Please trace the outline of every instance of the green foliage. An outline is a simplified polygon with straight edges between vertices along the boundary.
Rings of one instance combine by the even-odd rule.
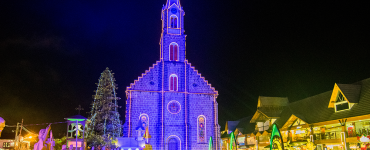
[[[105,146],[107,143],[107,139],[100,135],[92,134],[88,136],[87,141],[88,145],[91,147],[95,146],[96,148],[98,145]]]
[[[61,150],[62,149],[62,145],[66,144],[66,136],[65,136],[60,139],[53,139],[55,140],[55,144],[54,149],[57,150]]]

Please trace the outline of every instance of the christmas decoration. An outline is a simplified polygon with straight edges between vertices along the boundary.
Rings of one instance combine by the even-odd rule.
[[[1,133],[3,129],[5,126],[5,120],[4,119],[0,117],[0,136],[1,138]]]
[[[272,129],[270,141],[270,150],[284,150],[284,145],[281,134],[276,124],[275,123],[272,125]]]
[[[88,139],[92,140],[93,145],[100,145],[98,144],[106,145],[101,142],[97,142],[104,140],[107,144],[112,142],[116,138],[121,136],[122,128],[120,117],[118,110],[119,106],[118,106],[117,102],[120,98],[116,96],[117,85],[115,83],[115,79],[112,72],[107,67],[101,74],[98,85],[97,90],[94,92],[97,93],[93,96],[94,100],[91,108],[89,120],[87,133]],[[99,139],[98,141],[94,141],[94,139]]]
[[[230,139],[229,150],[235,150],[233,148],[235,144],[234,140],[235,142],[235,137],[233,132],[231,132],[230,137]]]

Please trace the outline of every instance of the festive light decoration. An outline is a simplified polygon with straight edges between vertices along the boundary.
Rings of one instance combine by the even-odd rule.
[[[282,137],[278,128],[276,124],[274,123],[272,127],[272,129],[270,141],[270,150],[284,150],[284,144],[282,138]]]
[[[101,74],[96,92],[90,113],[91,113],[89,118],[90,122],[87,134],[89,136],[100,135],[109,140],[114,139],[121,136],[122,128],[120,117],[118,111],[119,105],[118,107],[117,102],[120,98],[116,96],[116,92],[117,86],[115,83],[115,79],[112,72],[107,67]]]
[[[233,132],[231,132],[230,136],[229,149],[229,150],[233,150],[234,140],[235,142],[235,137]]]
[[[209,150],[213,150],[213,142],[212,137],[210,137],[209,144]]]

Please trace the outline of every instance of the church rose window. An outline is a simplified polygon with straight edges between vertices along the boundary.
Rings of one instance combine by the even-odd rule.
[[[206,131],[205,129],[206,123],[205,117],[201,115],[201,116],[198,117],[198,143],[205,143]]]
[[[170,113],[175,114],[179,113],[181,109],[181,106],[179,102],[175,100],[173,100],[169,102],[167,108]]]
[[[170,61],[178,61],[178,45],[175,43],[171,43],[170,46]]]
[[[170,82],[169,80],[170,84],[170,91],[177,91],[178,89],[178,80],[177,76],[173,74],[173,75],[170,76]]]

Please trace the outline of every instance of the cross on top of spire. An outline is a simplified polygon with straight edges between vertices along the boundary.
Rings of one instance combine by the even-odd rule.
[[[74,109],[78,110],[78,114],[80,115],[80,111],[83,110],[84,110],[81,106],[80,104],[79,107]]]

